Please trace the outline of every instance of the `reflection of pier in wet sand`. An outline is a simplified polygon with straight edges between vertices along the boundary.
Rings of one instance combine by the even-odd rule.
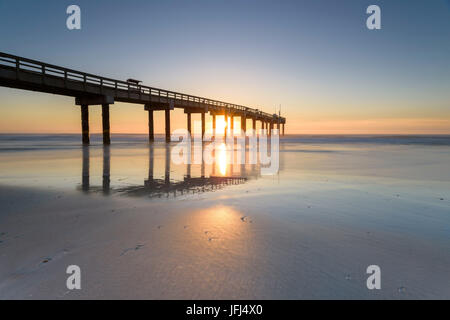
[[[148,176],[144,181],[143,185],[135,185],[111,187],[111,155],[110,146],[103,146],[103,164],[102,185],[91,185],[90,180],[90,171],[91,161],[90,150],[87,146],[82,148],[82,178],[80,190],[86,193],[94,192],[108,195],[112,192],[123,194],[129,196],[144,196],[152,198],[154,197],[183,195],[191,193],[196,193],[209,192],[219,190],[227,186],[242,184],[251,179],[257,179],[260,175],[259,166],[255,164],[250,165],[240,164],[237,165],[224,163],[219,163],[223,158],[218,159],[214,164],[207,166],[203,160],[201,164],[183,164],[185,172],[182,179],[171,179],[171,147],[168,145],[161,145],[165,153],[164,160],[164,176],[159,178],[155,178],[154,174],[155,160],[155,145],[149,147]],[[191,172],[194,165],[200,167],[200,176],[193,176]],[[220,167],[218,171],[216,167]]]

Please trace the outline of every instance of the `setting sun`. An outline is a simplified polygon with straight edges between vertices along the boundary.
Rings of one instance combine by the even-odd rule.
[[[227,127],[227,123],[224,116],[217,116],[216,121],[216,132],[219,133],[224,133]]]

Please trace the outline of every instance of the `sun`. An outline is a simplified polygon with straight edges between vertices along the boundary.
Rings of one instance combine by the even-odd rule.
[[[223,133],[224,133],[227,126],[227,124],[224,116],[218,116],[216,120],[216,131],[218,134]]]

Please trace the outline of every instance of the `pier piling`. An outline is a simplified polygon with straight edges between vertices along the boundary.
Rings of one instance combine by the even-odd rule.
[[[153,110],[148,110],[148,118],[149,136],[149,142],[153,142],[154,140],[154,125]]]
[[[109,108],[109,104],[102,104],[102,116],[103,136],[103,143],[104,145],[108,145],[111,143],[110,136],[110,123]]]
[[[171,135],[170,126],[170,109],[165,109],[165,140],[168,144],[170,141],[170,133]]]
[[[245,115],[241,115],[241,131],[242,129],[245,133],[246,131],[246,117]]]
[[[201,112],[201,121],[202,139],[204,138],[205,132],[205,112]]]
[[[81,105],[81,110],[82,130],[82,143],[85,145],[89,145],[90,141],[89,134],[89,114],[88,105]]]
[[[189,113],[191,112],[187,113],[187,131],[188,131],[190,136],[192,137],[191,122],[191,113]]]

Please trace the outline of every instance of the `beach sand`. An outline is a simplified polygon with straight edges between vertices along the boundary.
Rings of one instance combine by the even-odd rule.
[[[106,151],[99,144],[87,150],[80,147],[2,151],[0,166],[0,299],[372,299],[450,299],[450,146],[444,145],[375,143],[303,143],[301,138],[288,138],[282,140],[279,174],[271,176],[262,176],[249,169],[244,172],[233,168],[233,176],[246,176],[246,181],[203,186],[190,183],[191,188],[152,193],[151,177],[163,181],[168,171],[172,182],[182,181],[187,169],[182,166],[165,167],[165,146],[156,143],[151,158],[146,144],[130,146],[118,143]],[[81,290],[68,290],[66,269],[70,264],[81,267]],[[381,270],[381,290],[369,290],[366,285],[368,265],[378,265]],[[201,168],[193,165],[191,176],[200,176]],[[207,178],[211,175],[212,168],[205,168]],[[149,171],[149,163],[155,167]]]

